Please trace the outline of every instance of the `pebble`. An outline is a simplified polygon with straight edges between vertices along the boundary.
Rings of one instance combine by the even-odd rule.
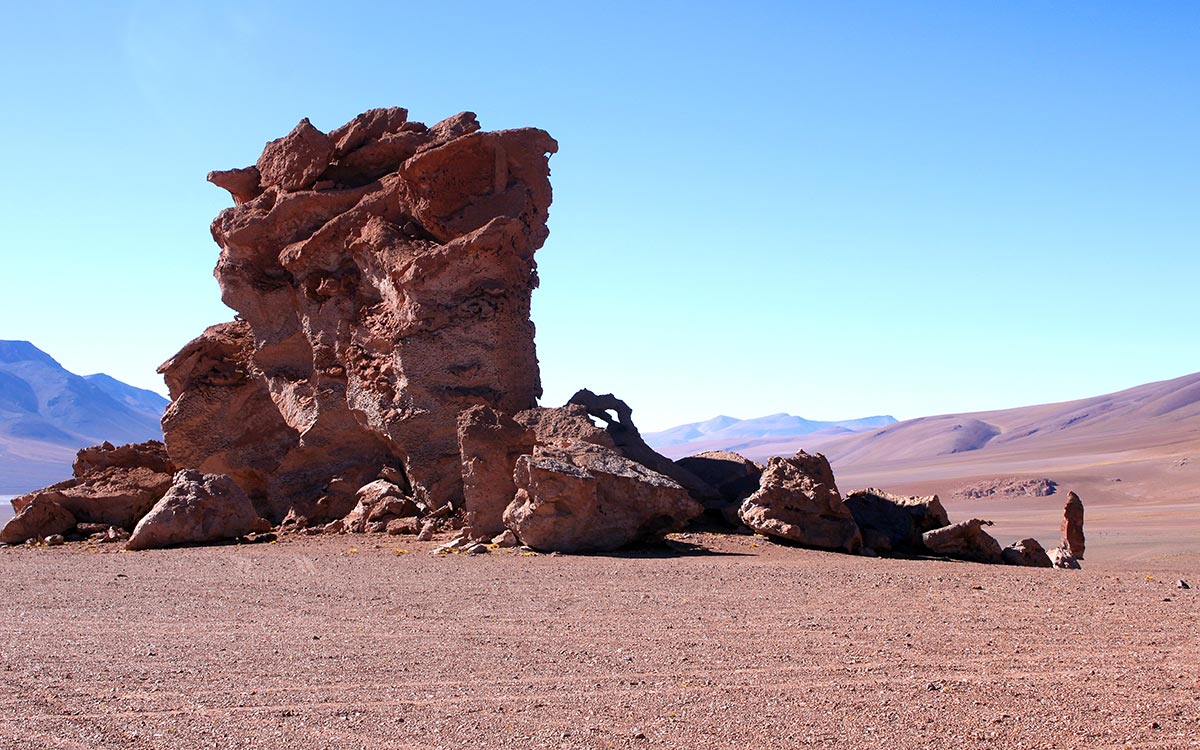
[[[1181,579],[1176,582],[1176,589],[1190,589],[1190,586],[1188,582],[1182,579]]]
[[[43,541],[46,546],[60,546],[64,544],[65,540],[62,534],[55,534],[46,537]]]

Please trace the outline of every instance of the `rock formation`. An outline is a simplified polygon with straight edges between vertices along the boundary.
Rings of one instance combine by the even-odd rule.
[[[516,493],[514,474],[518,458],[534,451],[534,432],[509,417],[484,405],[477,405],[460,413],[458,424],[458,438],[461,452],[464,495],[464,536],[477,541],[488,540],[506,531],[503,514]]]
[[[80,450],[74,463],[74,478],[14,499],[12,503],[16,514],[0,532],[0,543],[18,543],[29,539],[69,533],[79,524],[93,524],[131,529],[165,492],[170,485],[175,468],[161,442],[150,441],[116,447],[108,443]]]
[[[742,522],[758,533],[809,546],[856,553],[862,549],[862,537],[851,513],[844,503],[836,486],[832,470],[826,458],[820,454],[811,455],[801,451],[791,458],[771,457],[761,477],[760,488],[744,502],[739,512]]]
[[[1002,559],[1004,563],[1011,565],[1048,568],[1053,566],[1052,560],[1039,542],[1032,538],[1026,538],[1010,545],[1002,550]]]
[[[739,526],[741,522],[737,514],[743,501],[757,490],[764,467],[736,453],[727,451],[709,451],[675,461],[679,466],[712,488],[712,492],[699,498],[707,510],[719,515],[724,522],[732,526]]]
[[[190,543],[203,543],[235,538],[254,532],[270,530],[270,523],[258,516],[245,492],[227,475],[207,475],[195,469],[185,469],[177,473],[166,493],[138,523],[126,544],[128,550],[141,550]]]
[[[1076,560],[1084,560],[1085,540],[1083,528],[1084,520],[1084,507],[1079,497],[1073,492],[1069,492],[1064,509],[1064,517],[1060,527],[1062,538],[1061,545],[1068,555]]]
[[[989,520],[971,519],[926,532],[922,536],[923,543],[933,553],[944,556],[968,561],[994,564],[1002,562],[1002,551],[998,542],[982,528],[993,524]]]
[[[163,366],[174,402],[163,423],[168,448],[178,464],[231,475],[248,492],[258,511],[276,523],[289,514],[309,525],[344,517],[354,507],[357,490],[386,472],[399,472],[411,496],[427,507],[461,506],[463,498],[457,423],[459,413],[480,404],[510,415],[534,407],[541,390],[528,305],[537,281],[534,251],[544,243],[550,195],[547,160],[558,146],[543,130],[481,132],[473,114],[463,113],[430,127],[408,120],[405,109],[371,110],[325,135],[305,119],[289,135],[268,144],[254,167],[209,174],[210,181],[229,190],[236,203],[214,220],[211,233],[222,249],[216,272],[224,302],[238,312],[240,321],[211,328]]]
[[[1081,567],[1077,559],[1072,556],[1064,549],[1059,546],[1048,551],[1048,556],[1054,568],[1065,569],[1080,569]]]
[[[862,533],[864,545],[878,553],[924,554],[928,551],[921,536],[926,532],[949,525],[949,518],[937,495],[925,496],[903,496],[891,494],[877,489],[870,488],[849,493],[845,499],[845,503]]]
[[[608,551],[636,542],[655,539],[668,532],[680,530],[703,511],[702,507],[675,481],[602,446],[577,441],[564,445],[537,448],[532,455],[523,455],[517,461],[515,475],[517,490],[514,500],[504,512],[504,522],[524,544],[537,549],[570,552]]]

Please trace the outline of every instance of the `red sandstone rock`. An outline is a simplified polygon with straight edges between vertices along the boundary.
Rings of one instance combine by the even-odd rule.
[[[260,183],[260,174],[257,167],[253,167],[210,172],[207,176],[207,180],[217,186],[228,190],[238,205],[251,201],[263,193],[263,189]]]
[[[270,142],[265,147],[255,166],[260,174],[260,185],[266,189],[276,187],[289,192],[311,188],[329,165],[334,153],[334,145],[327,135],[313,127],[305,117],[287,136]]]
[[[1005,564],[1033,567],[1053,567],[1052,560],[1040,543],[1036,539],[1028,538],[1014,543],[1002,549],[1002,559]]]
[[[998,542],[983,530],[983,526],[990,526],[993,522],[979,519],[970,519],[923,533],[923,543],[932,553],[953,558],[982,563],[1002,563],[1002,552]]]
[[[42,493],[34,493],[27,497],[18,511],[14,502],[14,509],[18,512],[0,530],[0,544],[20,544],[30,539],[40,539],[50,535],[64,533],[75,527],[76,519],[71,513],[46,494]]]
[[[1085,540],[1083,528],[1084,520],[1084,509],[1081,499],[1073,492],[1069,492],[1064,509],[1064,518],[1061,524],[1062,541],[1061,545],[1068,555],[1077,560],[1084,560]]]
[[[862,549],[862,537],[851,513],[844,503],[837,488],[832,470],[826,458],[820,454],[811,455],[801,451],[791,458],[771,457],[761,477],[760,488],[743,503],[739,512],[742,521],[757,533],[814,547],[856,553]]]
[[[167,363],[187,385],[171,396],[186,401],[195,387],[206,389],[186,415],[167,415],[167,443],[179,463],[228,472],[245,485],[259,507],[277,521],[290,510],[309,520],[336,518],[352,509],[357,488],[389,467],[402,473],[416,503],[428,509],[462,505],[463,493],[457,430],[458,413],[480,403],[510,415],[535,407],[541,390],[529,311],[530,295],[537,282],[533,252],[544,243],[550,195],[547,161],[558,145],[540,129],[480,133],[474,115],[463,113],[427,129],[398,109],[367,112],[325,137],[305,121],[286,137],[268,145],[258,163],[263,193],[222,212],[213,223],[213,235],[222,249],[216,272],[223,300],[245,320],[247,347],[197,345],[205,358],[232,363],[246,378],[245,383],[211,384],[192,365]],[[268,424],[237,430],[238,401],[253,402]],[[203,424],[235,426],[232,446],[203,435]],[[259,408],[264,394],[275,404],[273,410]],[[267,438],[261,451],[251,431]]]
[[[590,443],[563,443],[550,447],[538,447],[534,454],[520,456],[514,473],[518,493],[503,515],[505,523],[523,543],[536,549],[569,552],[610,551],[636,542],[656,539],[669,532],[680,530],[704,509],[676,482],[610,450]]]
[[[517,460],[521,455],[533,453],[534,437],[532,432],[509,417],[485,405],[476,405],[462,412],[458,420],[458,438],[462,460],[462,471],[465,511],[463,534],[465,538],[475,540],[488,540],[505,531],[503,513],[515,496],[516,488],[513,476]]]
[[[849,493],[845,498],[845,502],[862,533],[865,546],[881,554],[894,552],[908,554],[920,554],[927,551],[922,539],[922,533],[949,525],[949,518],[937,495],[925,496],[899,496],[877,489],[870,488]]]
[[[380,479],[369,483],[360,488],[356,496],[358,502],[354,509],[343,519],[342,530],[354,533],[389,531],[390,523],[401,519],[416,516],[417,506],[401,487],[387,480]],[[394,528],[402,528],[398,525]]]
[[[611,437],[606,431],[595,426],[589,418],[586,408],[579,404],[568,404],[562,407],[550,408],[539,407],[522,411],[516,414],[513,419],[533,432],[535,441],[539,445],[554,445],[561,442],[585,442],[616,450],[616,446]]]
[[[182,470],[176,474],[170,488],[164,496],[136,526],[126,546],[131,550],[140,550],[192,543],[203,543],[236,538],[252,532],[264,531],[270,528],[269,522],[259,517],[245,492],[228,476],[207,475],[197,470]]]

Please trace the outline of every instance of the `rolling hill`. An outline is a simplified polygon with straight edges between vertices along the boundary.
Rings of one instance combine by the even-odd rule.
[[[130,386],[104,374],[81,376],[69,372],[49,355],[27,341],[0,341],[0,494],[20,493],[68,478],[76,450],[107,440],[117,444],[161,438],[160,418],[168,402],[158,394]]]
[[[709,450],[729,450],[747,453],[754,451],[756,446],[816,435],[828,436],[850,434],[864,430],[872,430],[894,424],[896,420],[890,416],[877,416],[841,421],[817,421],[782,413],[744,420],[722,415],[703,422],[685,424],[664,431],[642,434],[647,443],[668,457],[678,458]]]

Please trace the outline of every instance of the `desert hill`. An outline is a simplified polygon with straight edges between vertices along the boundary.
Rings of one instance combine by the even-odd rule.
[[[158,394],[130,386],[104,374],[81,376],[69,372],[49,355],[27,341],[0,341],[0,494],[20,493],[61,480],[70,475],[71,463],[78,448],[108,440],[116,444],[161,438],[160,419],[168,401]]]
[[[669,457],[678,458],[709,450],[730,450],[745,453],[753,452],[756,446],[775,443],[805,436],[831,436],[846,435],[866,430],[873,430],[898,423],[895,418],[887,415],[837,421],[817,421],[782,413],[751,419],[741,419],[723,415],[701,422],[685,424],[662,431],[642,434],[647,443]]]

